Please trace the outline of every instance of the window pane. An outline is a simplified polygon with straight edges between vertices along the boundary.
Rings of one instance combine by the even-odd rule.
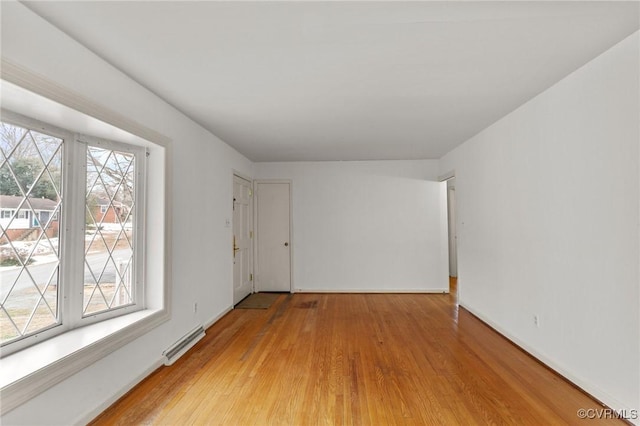
[[[135,205],[134,185],[135,181],[135,155],[91,146],[87,150],[87,168],[85,258],[83,316],[131,305],[135,302],[133,291],[133,261],[134,255],[133,232],[133,213]]]
[[[62,206],[62,139],[6,123],[1,123],[0,134],[0,146],[2,153],[0,160],[0,230],[0,340],[2,344],[32,334],[59,323],[58,305],[59,259],[60,240],[58,219]]]

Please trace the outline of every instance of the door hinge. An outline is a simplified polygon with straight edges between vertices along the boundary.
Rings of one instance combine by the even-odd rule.
[[[249,281],[253,281],[253,274],[250,274],[249,279]]]
[[[251,197],[253,196],[253,192],[252,189],[248,189],[248,194],[249,192],[248,196]]]
[[[253,237],[253,231],[249,231],[249,238],[252,239]]]

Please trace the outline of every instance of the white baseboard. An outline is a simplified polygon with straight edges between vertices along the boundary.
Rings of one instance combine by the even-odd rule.
[[[624,404],[604,391],[596,385],[585,381],[568,371],[560,365],[550,358],[542,354],[515,336],[507,332],[499,325],[466,304],[461,303],[459,305],[485,323],[521,349],[564,378],[579,388],[598,401],[610,408],[619,412],[628,412],[637,407],[629,407]],[[629,419],[630,422],[636,425],[640,425],[639,419]]]
[[[128,392],[145,379],[152,373],[163,365],[163,358],[159,358],[140,374],[130,381],[121,389],[99,405],[83,415],[75,424],[80,425],[85,425],[93,420]]]
[[[208,321],[204,323],[204,327],[205,331],[223,317],[232,310],[233,310],[233,306],[230,306],[214,317]]]
[[[413,293],[418,294],[438,294],[449,293],[449,288],[435,289],[403,289],[399,288],[379,289],[350,289],[346,288],[334,289],[328,289],[326,288],[318,289],[300,288],[293,291],[296,293],[349,293],[368,294],[366,293],[375,294],[391,294],[396,293],[405,294],[409,294]]]
[[[567,371],[551,359],[543,355],[516,337],[505,331],[496,323],[465,304],[459,305],[468,311],[526,352],[587,393],[614,410],[630,410],[625,405],[593,384],[586,382]],[[144,371],[129,382],[121,389],[101,404],[80,417],[76,424],[86,424],[94,419],[157,369],[163,365],[163,359],[159,358]],[[303,293],[445,293],[449,290],[417,290],[413,289],[405,290],[401,289],[383,290],[342,289],[338,290],[316,289],[297,289],[296,292]],[[205,323],[205,330],[211,326],[233,309],[232,305]],[[638,420],[632,420],[632,423],[638,425]]]
[[[81,416],[75,424],[82,425],[88,424],[114,403],[146,378],[156,370],[164,365],[164,356],[155,361],[146,369],[142,373],[138,375],[125,386],[102,403]],[[204,324],[204,329],[206,330],[234,308],[232,306],[227,308]]]

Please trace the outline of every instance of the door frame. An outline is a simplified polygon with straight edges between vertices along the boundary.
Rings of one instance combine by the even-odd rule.
[[[456,202],[455,176],[446,181],[447,185],[447,208],[448,230],[449,262],[449,276],[457,278],[458,274],[457,237],[457,220],[456,222],[457,215],[456,211],[457,207]]]
[[[244,174],[233,169],[232,171],[231,194],[232,201],[234,197],[234,184],[235,176],[243,180],[247,181],[252,192],[251,196],[249,198],[249,206],[248,210],[250,217],[247,221],[247,225],[250,227],[250,231],[254,237],[250,239],[250,246],[248,250],[250,271],[249,273],[252,274],[253,279],[251,283],[250,295],[256,292],[255,285],[255,263],[254,258],[255,236],[255,231],[254,196],[253,198],[254,192],[253,179]],[[232,202],[231,223],[231,241],[233,241],[234,232],[233,225],[234,214],[233,211],[233,204]],[[232,280],[231,284],[232,296],[233,301],[235,291],[234,287],[235,283],[234,284],[235,277],[232,270]]]
[[[253,182],[253,190],[254,198],[259,184],[288,184],[289,188],[289,257],[290,289],[290,293],[294,293],[295,285],[294,287],[293,263],[294,255],[293,251],[294,246],[293,223],[293,182],[289,179],[255,179]],[[257,197],[253,204],[254,208],[253,218],[254,222],[253,227],[254,231],[253,251],[254,249],[253,259],[254,281],[254,292],[259,292],[260,288],[258,284],[259,280],[258,278],[260,273],[258,265],[258,242],[259,236],[258,223],[258,211],[259,207]]]
[[[447,272],[447,280],[449,281],[446,286],[451,291],[450,278],[451,271],[450,266],[450,252],[452,248],[450,243],[451,239],[451,230],[450,223],[453,222],[456,237],[459,233],[460,228],[458,219],[459,217],[458,210],[457,197],[455,200],[454,212],[450,212],[450,205],[449,200],[450,194],[449,192],[451,183],[456,184],[457,182],[455,169],[438,176],[437,180],[444,185],[444,191],[445,195],[443,208],[446,216],[444,234],[447,238],[442,243],[446,244],[447,250],[446,263],[443,262],[442,266]],[[461,282],[459,278],[459,250],[456,238],[455,251],[455,256],[457,285],[456,290],[459,296],[461,287]],[[454,196],[457,196],[457,192],[454,191]]]

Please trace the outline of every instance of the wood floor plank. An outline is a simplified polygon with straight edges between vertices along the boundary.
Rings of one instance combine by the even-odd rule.
[[[465,310],[457,307],[455,296],[418,294],[283,294],[268,310],[233,310],[208,330],[205,338],[172,366],[160,368],[93,421],[94,425],[130,424],[293,425],[557,425],[582,423],[576,413],[578,409],[601,408],[598,403],[516,347]],[[624,424],[618,420],[584,420],[589,425]]]

